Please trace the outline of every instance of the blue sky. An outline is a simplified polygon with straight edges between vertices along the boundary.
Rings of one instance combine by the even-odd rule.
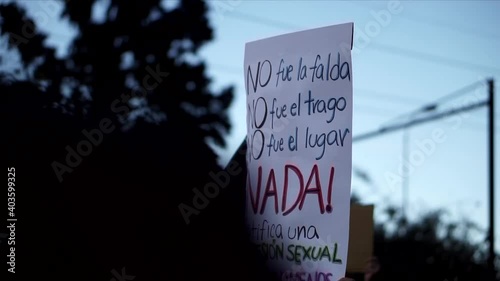
[[[351,21],[355,23],[355,45],[359,44],[358,51],[353,55],[354,106],[353,136],[377,129],[397,117],[410,112],[464,87],[491,77],[500,85],[500,30],[500,20],[496,14],[500,9],[500,2],[444,1],[416,1],[399,3],[401,11],[382,20],[375,15],[388,11],[388,1],[210,1],[211,10],[210,19],[215,31],[215,40],[201,51],[208,62],[210,75],[214,78],[213,88],[217,89],[229,85],[236,85],[236,99],[231,111],[233,130],[228,139],[230,147],[220,153],[224,164],[246,135],[244,82],[243,73],[244,44],[249,41],[304,29]],[[409,129],[410,143],[409,150],[417,160],[409,177],[409,205],[406,210],[412,218],[431,208],[444,208],[455,218],[468,218],[485,227],[488,217],[487,184],[487,111],[485,106],[466,114],[439,120]],[[367,173],[373,181],[370,185],[353,176],[353,191],[361,196],[363,203],[373,203],[381,207],[391,203],[401,206],[402,200],[401,184],[390,184],[385,177],[388,173],[397,174],[402,161],[402,131],[400,131],[353,144],[353,165]],[[483,85],[440,106],[438,110],[466,105],[487,99],[487,87]],[[442,132],[444,141],[436,144],[428,155],[417,145],[432,137],[435,130]],[[500,225],[500,208],[496,208],[497,225]],[[356,38],[361,33],[367,34],[368,40]],[[424,154],[423,162],[417,158],[419,152]],[[495,175],[500,171],[498,164]],[[500,196],[497,191],[496,202]]]
[[[207,61],[209,74],[213,79],[212,88],[217,89],[234,84],[236,97],[230,112],[233,129],[227,138],[228,148],[220,151],[221,163],[225,164],[246,136],[246,121],[243,69],[244,47],[246,42],[284,33],[345,22],[355,22],[355,47],[357,51],[353,54],[354,107],[353,136],[377,129],[398,117],[468,85],[494,77],[498,90],[500,83],[500,20],[497,14],[500,9],[500,2],[486,1],[414,1],[392,4],[388,1],[279,1],[222,0],[208,2],[211,9],[209,17],[216,38],[202,49],[201,55]],[[409,129],[409,152],[416,155],[424,153],[424,157],[417,162],[409,178],[409,215],[413,217],[431,208],[445,208],[456,218],[468,218],[486,228],[488,203],[487,198],[487,107],[482,107],[467,114],[432,122]],[[402,161],[402,131],[393,133],[353,144],[353,166],[366,172],[373,181],[370,185],[353,176],[352,191],[361,196],[363,203],[373,203],[380,209],[390,203],[400,206],[402,202],[401,183],[391,184],[386,178],[388,174],[397,174]],[[57,16],[51,16],[41,28],[50,32],[48,43],[59,47],[62,55],[73,30],[67,26],[57,25]],[[486,87],[482,86],[439,106],[438,110],[459,106],[486,99]],[[426,155],[419,144],[432,137],[436,129],[441,133],[441,143],[434,142],[434,149]],[[51,6],[52,1],[25,1],[32,12]],[[398,13],[391,13],[387,5],[398,5]],[[500,208],[496,207],[497,226],[500,226]],[[500,191],[497,191],[496,202],[500,202]],[[389,13],[391,19],[378,16]],[[496,236],[498,242],[500,231],[497,227]],[[497,163],[496,176],[500,170]]]

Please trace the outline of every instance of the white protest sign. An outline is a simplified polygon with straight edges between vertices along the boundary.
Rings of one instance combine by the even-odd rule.
[[[247,43],[245,49],[244,70],[247,99],[247,162],[248,174],[246,192],[246,218],[251,240],[258,248],[272,271],[277,273],[280,280],[335,281],[344,276],[346,268],[349,230],[350,195],[352,156],[352,74],[351,54],[353,30],[353,22],[287,34]]]

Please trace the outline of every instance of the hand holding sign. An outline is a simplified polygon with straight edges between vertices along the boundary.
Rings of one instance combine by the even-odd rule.
[[[247,223],[251,238],[272,270],[276,272],[281,280],[335,281],[344,276],[346,268],[349,227],[352,138],[352,71],[351,56],[353,23],[348,23],[292,33],[247,43],[244,64],[247,99],[247,159],[248,175],[246,193]]]

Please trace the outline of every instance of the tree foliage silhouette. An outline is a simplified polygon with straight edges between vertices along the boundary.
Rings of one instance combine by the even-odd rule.
[[[454,221],[447,218],[446,213],[442,210],[429,211],[413,221],[408,221],[395,207],[390,207],[385,210],[388,219],[377,224],[375,230],[375,255],[382,261],[383,277],[379,280],[407,280],[411,281],[424,280],[436,281],[453,280],[488,280],[488,270],[486,264],[486,245],[479,240],[486,233],[481,229],[477,225],[466,218],[458,221]]]
[[[12,51],[0,55],[0,63],[5,63],[12,52],[19,54],[20,65],[8,68],[0,75],[1,115],[7,157],[16,168],[18,192],[16,213],[22,223],[17,225],[18,253],[20,268],[51,280],[117,280],[112,270],[122,274],[122,269],[136,280],[242,280],[261,275],[243,244],[241,221],[233,221],[234,212],[240,212],[244,200],[241,191],[245,183],[243,155],[238,155],[243,174],[230,183],[239,190],[226,188],[190,225],[186,225],[178,209],[180,202],[191,202],[194,188],[203,188],[210,172],[218,171],[216,155],[207,143],[225,146],[224,136],[230,128],[227,111],[233,96],[231,87],[216,94],[209,90],[210,81],[198,51],[214,37],[206,16],[207,8],[203,1],[181,0],[175,7],[164,8],[160,0],[128,1],[108,0],[103,22],[92,21],[92,10],[98,1],[64,1],[61,20],[67,19],[78,32],[65,57],[57,58],[55,50],[45,45],[45,36],[19,4],[0,4],[0,33]],[[471,226],[444,222],[440,213],[431,213],[414,222],[409,223],[392,210],[389,220],[376,227],[375,253],[382,261],[387,280],[484,280],[484,252],[482,246],[468,241],[466,235]],[[54,161],[65,166],[60,181],[54,169]],[[103,119],[114,129],[109,133],[99,132]],[[70,150],[78,152],[79,145],[85,156],[70,155]]]
[[[127,272],[141,280],[189,280],[231,277],[245,265],[237,259],[226,256],[226,265],[221,268],[221,259],[211,258],[215,254],[234,254],[238,251],[224,245],[231,243],[221,221],[209,207],[197,224],[186,226],[178,208],[179,202],[191,202],[194,188],[202,187],[207,181],[209,173],[220,168],[210,144],[225,146],[224,136],[230,129],[227,111],[234,95],[231,86],[217,93],[210,90],[210,79],[206,74],[206,66],[197,51],[214,37],[208,21],[206,2],[191,0],[178,1],[174,7],[165,7],[160,0],[132,1],[109,0],[103,21],[96,22],[91,17],[96,1],[64,1],[60,20],[68,20],[77,31],[77,35],[70,45],[67,57],[57,57],[54,49],[44,44],[46,38],[21,5],[14,3],[0,5],[0,33],[11,51],[0,54],[3,64],[13,52],[19,55],[20,65],[2,70],[0,88],[4,131],[9,134],[4,141],[9,148],[8,157],[21,175],[17,184],[24,187],[19,192],[19,211],[25,222],[19,229],[22,253],[29,260],[35,261],[30,270],[57,280],[70,278],[74,280],[110,280],[112,268],[119,272],[125,266]]]

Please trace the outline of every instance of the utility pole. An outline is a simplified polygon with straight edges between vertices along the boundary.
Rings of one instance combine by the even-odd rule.
[[[495,139],[495,124],[494,120],[495,114],[494,91],[494,79],[488,79],[488,100],[459,108],[450,110],[421,118],[414,119],[404,123],[383,127],[377,130],[353,137],[353,142],[360,141],[392,132],[402,129],[407,129],[413,126],[457,114],[463,112],[472,110],[484,106],[488,106],[488,164],[489,168],[488,172],[489,184],[488,188],[489,216],[489,226],[487,239],[489,243],[487,264],[488,270],[491,274],[491,278],[488,279],[494,281],[496,280],[495,258],[495,211],[495,181],[494,183],[495,169],[494,165],[495,159],[495,151],[494,147]]]
[[[410,176],[410,167],[402,165],[402,215],[405,220],[409,219],[408,218],[409,200]],[[410,143],[410,128],[404,128],[403,134],[402,145],[402,159],[403,163],[409,163]],[[407,118],[409,121],[415,118],[418,114],[431,112],[437,109],[438,105],[434,103],[421,108],[418,110],[407,115]]]
[[[409,203],[409,185],[410,167],[403,165],[401,165],[402,169],[402,214],[404,219],[406,220],[408,219],[407,214],[408,216],[407,210]],[[409,153],[409,143],[410,139],[409,134],[409,128],[405,128],[403,132],[402,155],[402,159],[403,163],[408,163]]]
[[[494,147],[495,139],[495,134],[494,130],[495,126],[494,121],[495,114],[494,99],[494,80],[490,79],[488,82],[488,96],[489,94],[488,105],[489,110],[488,113],[488,130],[489,138],[488,136],[489,170],[489,232],[488,236],[489,242],[489,246],[488,267],[491,272],[491,280],[496,280],[495,259],[495,209],[494,200],[495,196],[494,183],[495,171],[494,165],[495,151]]]
[[[495,229],[495,217],[494,213],[495,207],[494,171],[495,153],[494,147],[495,137],[495,125],[494,120],[495,114],[494,91],[494,79],[488,81],[488,100],[457,108],[448,110],[443,112],[436,113],[430,116],[426,116],[409,120],[406,122],[380,128],[380,129],[359,135],[353,137],[352,141],[354,142],[368,139],[403,129],[407,129],[413,126],[440,119],[464,112],[474,110],[486,106],[488,107],[488,163],[489,169],[488,173],[489,183],[488,193],[489,209],[489,217],[488,242],[489,246],[488,251],[488,258],[487,263],[488,269],[491,274],[490,280],[496,280],[495,257],[495,241],[494,237]],[[239,163],[244,163],[244,151],[246,150],[246,142],[244,139],[238,152],[243,151],[243,152],[234,154],[233,158],[238,160]],[[439,105],[435,103],[423,108],[422,111],[432,111]],[[244,178],[238,177],[241,181],[238,186],[244,185]]]
[[[418,118],[409,121],[405,123],[393,125],[391,126],[383,127],[375,131],[370,132],[355,136],[353,136],[353,142],[355,142],[368,139],[396,131],[402,129],[414,126],[435,120],[451,116],[459,113],[468,111],[476,109],[484,106],[488,106],[489,101],[483,101],[470,105],[455,109],[451,109],[444,112],[434,114],[434,115]]]

